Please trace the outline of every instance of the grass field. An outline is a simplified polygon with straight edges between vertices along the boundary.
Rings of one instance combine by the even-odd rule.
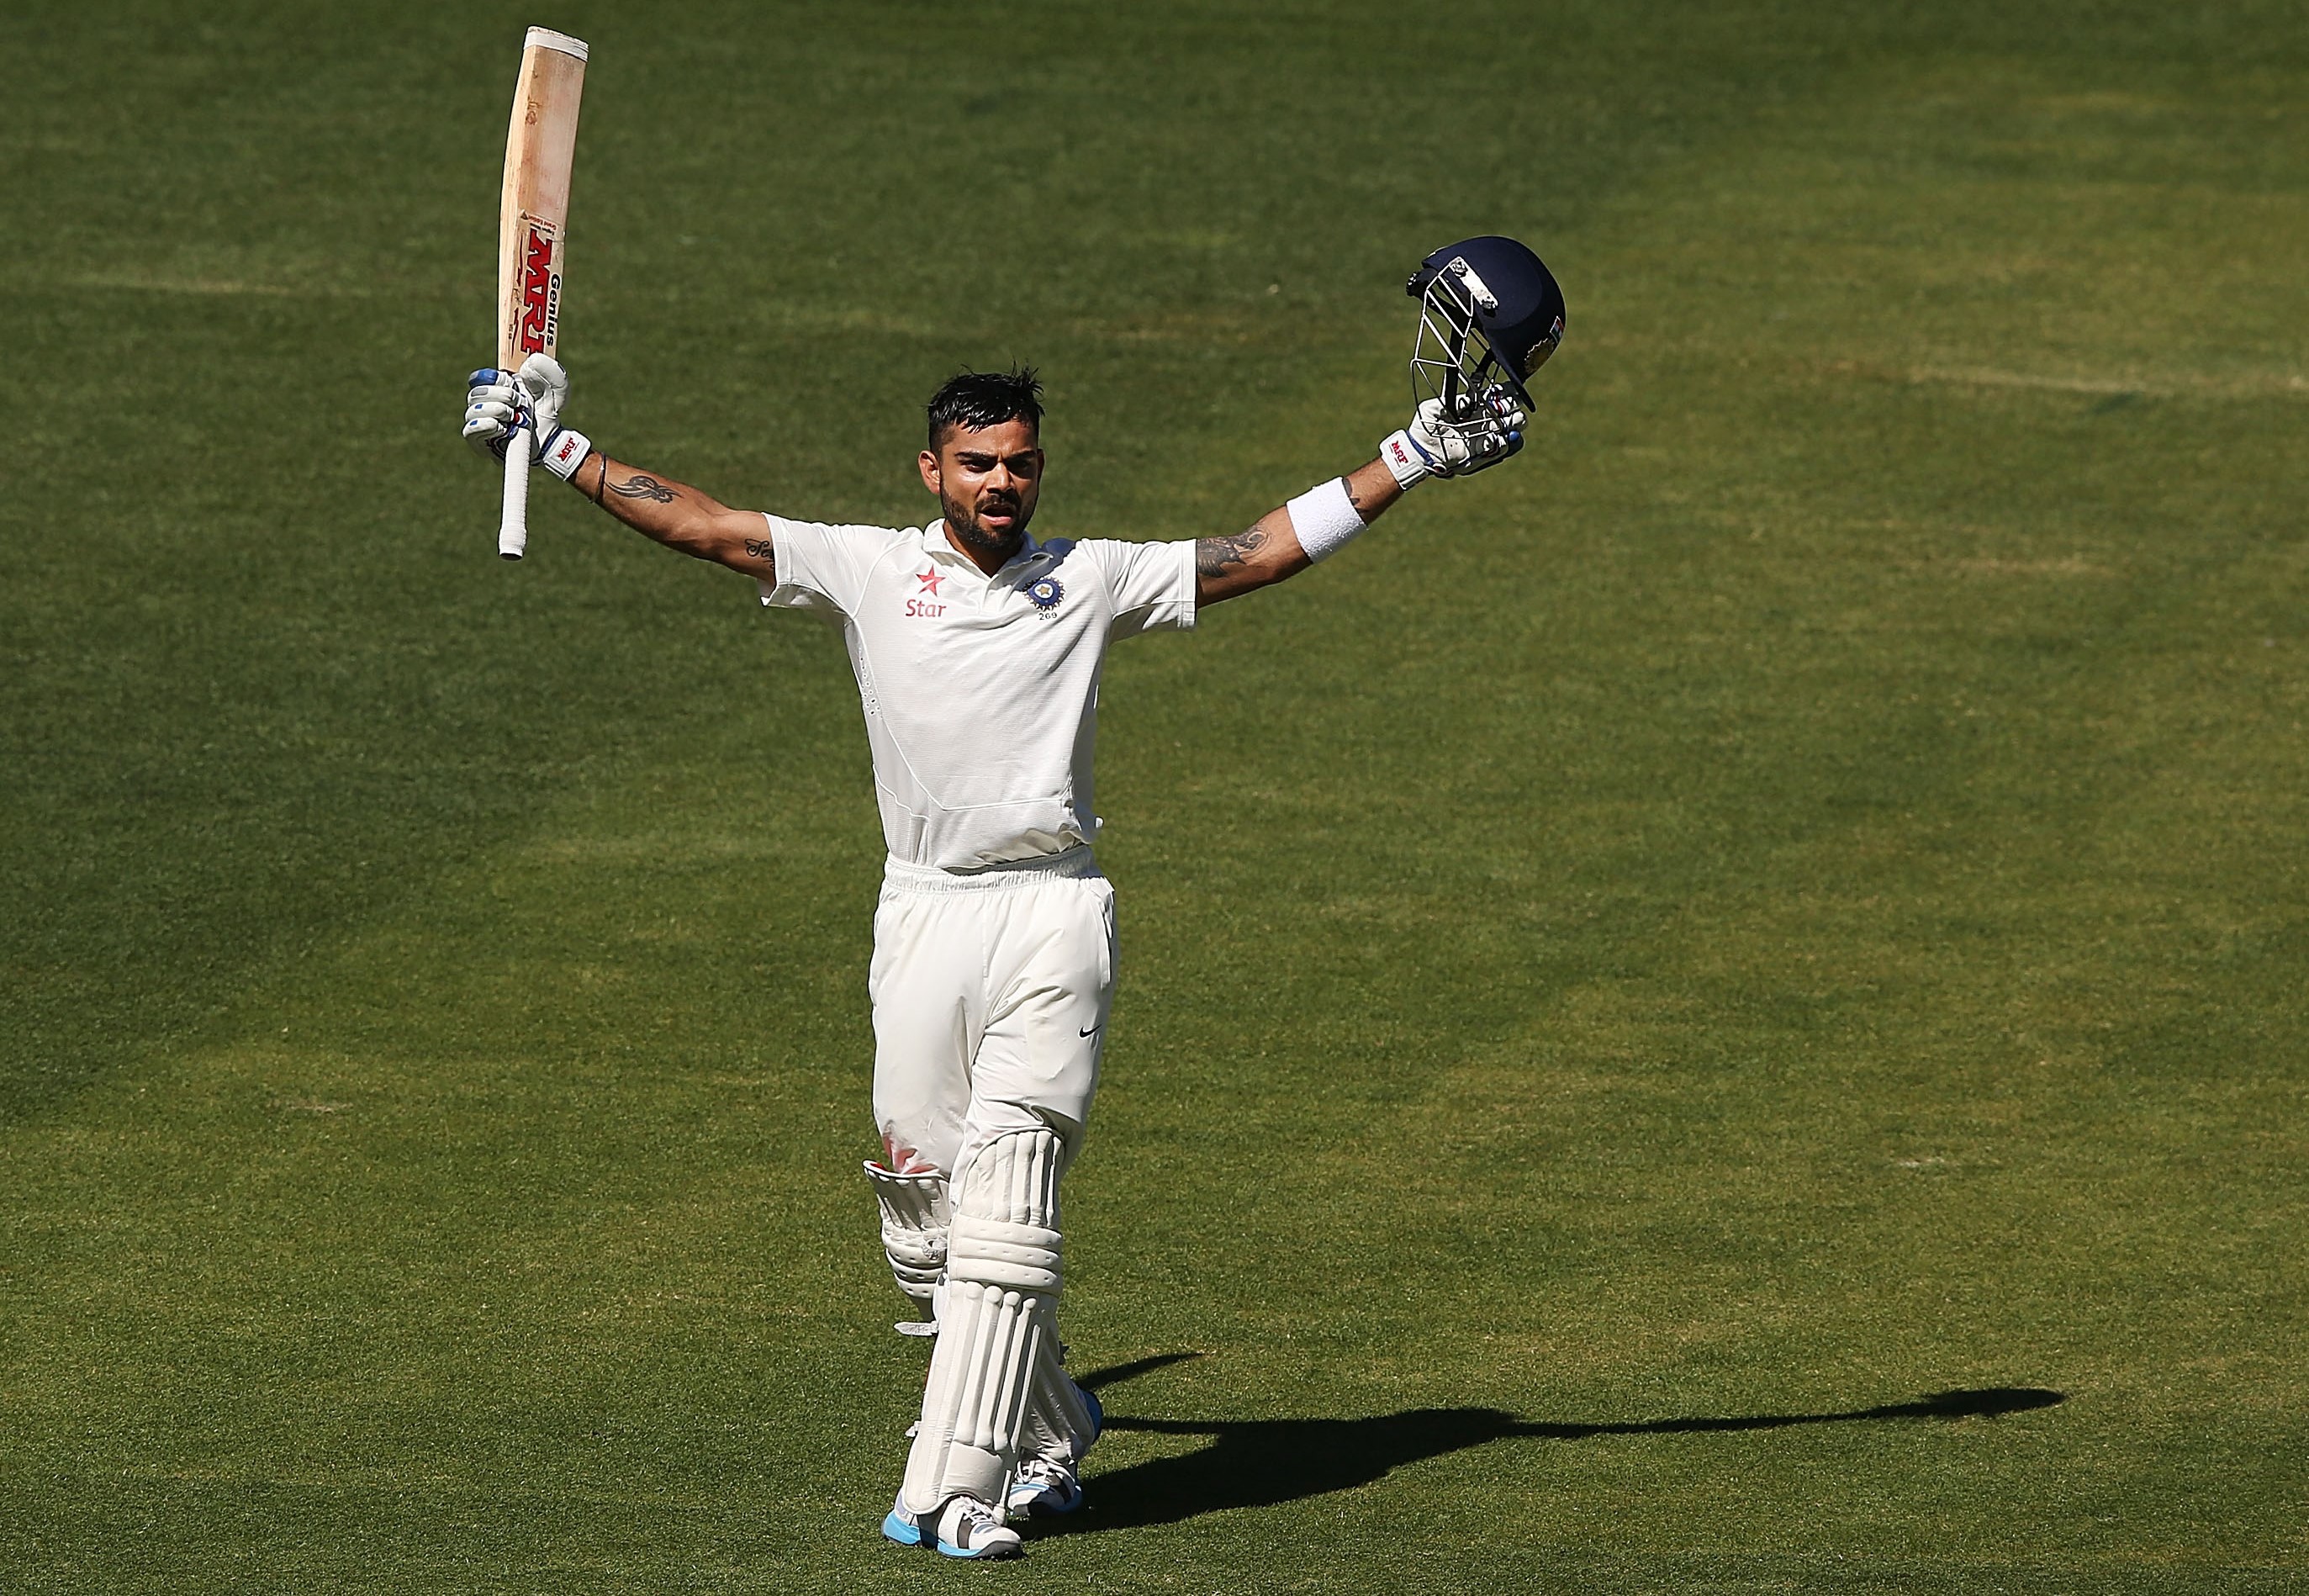
[[[2303,473],[2309,415],[2309,31],[2293,5],[829,6],[30,4],[0,16],[0,1585],[30,1591],[2198,1592],[2309,1585],[2309,755]],[[488,358],[497,166],[521,26],[534,21],[592,39],[564,336],[578,423],[619,454],[748,503],[822,518],[912,519],[919,403],[958,364],[1038,360],[1054,402],[1042,532],[1172,538],[1225,532],[1348,464],[1404,418],[1411,263],[1471,231],[1531,239],[1564,281],[1571,321],[1526,457],[1472,482],[1434,485],[1320,572],[1114,657],[1100,786],[1126,955],[1100,1117],[1069,1189],[1068,1339],[1114,1414],[1081,1522],[1003,1572],[947,1567],[878,1540],[920,1375],[872,1236],[863,966],[880,850],[853,686],[823,630],[540,488],[529,562],[496,560],[492,479],[453,436],[464,370]]]

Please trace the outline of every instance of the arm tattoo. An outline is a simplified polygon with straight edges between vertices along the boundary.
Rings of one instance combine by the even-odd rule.
[[[1196,548],[1197,569],[1199,577],[1215,578],[1246,564],[1267,541],[1266,534],[1255,525],[1242,533],[1228,538],[1198,540]]]
[[[770,540],[748,538],[742,541],[748,557],[765,562],[774,562],[774,545]]]
[[[622,484],[608,484],[605,466],[603,479],[607,491],[627,499],[645,499],[657,503],[670,503],[677,498],[677,492],[646,473],[635,473]]]

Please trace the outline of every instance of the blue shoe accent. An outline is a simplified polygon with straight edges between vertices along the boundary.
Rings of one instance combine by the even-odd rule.
[[[921,1518],[905,1509],[901,1496],[886,1515],[879,1529],[885,1538],[903,1547],[931,1547],[942,1556],[958,1559],[977,1559],[1018,1556],[1015,1537],[1008,1537],[975,1548],[965,1548],[945,1540],[931,1528],[941,1519],[945,1505]]]
[[[941,1556],[959,1559],[977,1559],[993,1557],[1015,1557],[1017,1549],[1014,1547],[972,1549],[955,1546],[940,1539],[936,1543],[936,1549]]]

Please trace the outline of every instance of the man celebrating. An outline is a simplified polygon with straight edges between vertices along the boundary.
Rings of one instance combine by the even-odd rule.
[[[515,425],[530,426],[539,464],[647,538],[755,577],[765,605],[814,611],[839,628],[860,685],[887,853],[869,981],[877,1042],[872,1104],[885,1158],[869,1165],[891,1270],[936,1335],[920,1419],[885,1536],[965,1559],[1018,1556],[1022,1539],[1006,1519],[1072,1511],[1083,1499],[1077,1470],[1100,1428],[1098,1403],[1062,1369],[1054,1318],[1063,1274],[1059,1182],[1083,1141],[1116,980],[1112,889],[1094,859],[1093,749],[1099,683],[1108,645],[1148,630],[1193,629],[1201,608],[1284,579],[1336,552],[1418,481],[1483,470],[1518,449],[1528,397],[1522,385],[1561,340],[1561,297],[1537,258],[1513,240],[1480,238],[1435,252],[1410,284],[1421,299],[1430,395],[1373,461],[1309,490],[1233,536],[1166,542],[1031,538],[1044,473],[1039,385],[1032,369],[954,377],[930,400],[919,472],[941,516],[916,529],[821,525],[727,507],[696,489],[613,460],[560,422],[568,381],[549,358],[472,376],[463,435],[501,459]]]

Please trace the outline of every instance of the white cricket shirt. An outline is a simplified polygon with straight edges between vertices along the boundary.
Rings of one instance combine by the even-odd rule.
[[[1195,626],[1197,582],[1193,542],[1140,543],[1104,540],[1033,542],[990,577],[948,542],[942,520],[914,529],[811,524],[771,516],[776,585],[762,584],[764,604],[816,611],[840,627],[860,691],[886,845],[894,858],[952,871],[1037,857],[1092,841],[1101,823],[1093,811],[1093,759],[1099,683],[1108,644],[1145,631]]]

